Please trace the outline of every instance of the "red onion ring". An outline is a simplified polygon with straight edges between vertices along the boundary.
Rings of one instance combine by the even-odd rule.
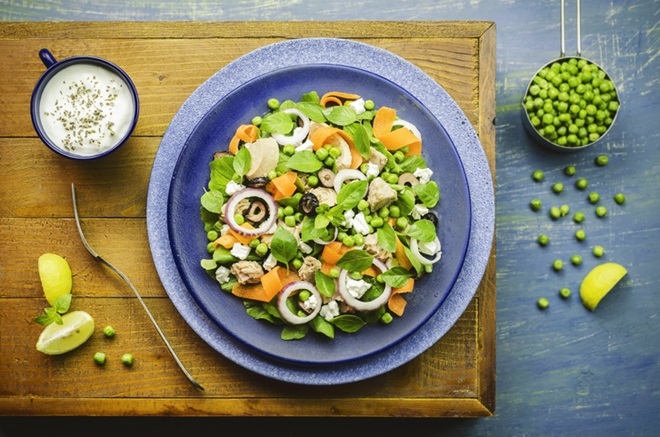
[[[321,245],[326,245],[335,241],[338,235],[338,229],[336,226],[333,239],[329,241],[325,241],[320,238],[317,238],[313,239],[314,242]]]
[[[317,288],[309,282],[305,281],[297,281],[285,285],[278,295],[277,307],[283,320],[288,323],[294,325],[299,325],[304,324],[314,319],[321,309],[323,303],[321,295]],[[317,302],[317,306],[310,314],[305,317],[301,317],[291,312],[288,307],[286,302],[293,292],[298,291],[299,290],[309,290],[316,298]]]
[[[334,188],[337,193],[340,191],[345,181],[350,180],[366,180],[366,175],[359,170],[351,169],[342,169],[337,172],[334,181]]]
[[[372,311],[381,307],[387,303],[391,295],[392,288],[389,284],[385,283],[385,287],[383,293],[375,299],[371,301],[362,301],[352,296],[346,288],[347,270],[341,269],[340,276],[339,274],[337,291],[346,304],[358,311]],[[387,266],[381,261],[374,257],[373,265],[381,271],[382,273],[388,270]]]
[[[438,237],[436,237],[435,242],[439,248],[433,259],[429,259],[423,256],[420,252],[418,246],[418,240],[414,238],[411,238],[410,245],[410,249],[413,255],[423,264],[433,264],[439,261],[441,257],[442,253],[440,242]]]
[[[303,122],[303,126],[294,128],[293,132],[291,136],[287,136],[282,134],[277,134],[275,133],[271,134],[272,138],[279,144],[282,145],[302,143],[309,134],[310,122],[309,118],[296,108],[291,108],[281,111],[287,114],[294,114],[298,116]]]
[[[228,225],[233,231],[245,236],[258,236],[264,234],[270,230],[277,220],[277,204],[271,195],[264,190],[255,188],[245,188],[233,194],[227,202],[224,217]],[[234,218],[237,206],[240,201],[251,197],[255,197],[264,201],[268,208],[268,216],[261,224],[258,228],[252,229],[247,229],[239,225]]]

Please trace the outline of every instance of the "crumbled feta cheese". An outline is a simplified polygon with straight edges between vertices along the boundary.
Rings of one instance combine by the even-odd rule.
[[[227,185],[225,190],[226,194],[230,196],[239,191],[245,188],[244,186],[232,180],[233,181],[229,181]]]
[[[416,220],[422,219],[421,218],[421,217],[429,212],[429,210],[425,205],[421,204],[415,204],[410,214]]]
[[[433,172],[430,168],[419,168],[414,171],[413,175],[418,178],[419,182],[423,184],[429,182]]]
[[[366,221],[365,215],[360,211],[354,218],[351,223],[352,227],[355,231],[364,235],[368,235],[370,232],[369,225]]]
[[[365,173],[367,177],[371,176],[375,177],[379,175],[380,171],[379,166],[376,164],[369,162],[367,164],[367,169],[366,173]]]
[[[313,248],[309,245],[301,240],[298,245],[300,249],[303,253],[308,254],[312,252],[313,250]]]
[[[339,307],[336,301],[332,300],[327,304],[322,306],[319,314],[327,321],[331,320],[335,317],[339,316],[340,312],[339,311]]]
[[[307,140],[295,148],[296,153],[297,152],[304,151],[306,150],[311,151],[314,145],[314,144],[311,140],[307,139]]]
[[[436,240],[429,242],[418,242],[418,248],[421,253],[428,255],[435,255],[440,249],[440,245],[436,244]]]
[[[273,253],[270,253],[262,265],[265,269],[269,271],[273,269],[276,265],[277,261],[272,254]]]
[[[215,273],[215,277],[217,281],[221,284],[227,283],[230,279],[230,270],[223,266],[219,266],[221,267],[218,267]]]
[[[312,311],[316,309],[319,303],[315,295],[310,295],[308,299],[307,300],[303,302],[303,308],[307,310],[312,310]]]
[[[355,110],[356,114],[360,114],[364,112],[365,112],[364,102],[365,101],[361,98],[358,99],[353,101],[348,105],[351,107]]]
[[[371,284],[368,283],[362,279],[358,280],[354,280],[349,277],[346,282],[346,288],[349,294],[357,299],[359,299],[371,288]]]
[[[222,236],[223,236],[228,233],[230,228],[229,227],[227,224],[224,224],[221,229],[220,234]]]
[[[244,245],[240,243],[234,243],[230,252],[232,255],[241,260],[245,260],[249,254],[251,249],[249,246]]]

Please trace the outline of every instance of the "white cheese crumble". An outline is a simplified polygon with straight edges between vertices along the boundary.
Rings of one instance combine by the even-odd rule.
[[[420,220],[423,215],[428,214],[429,210],[425,205],[421,204],[415,204],[410,214],[415,220]]]
[[[368,283],[362,279],[358,280],[354,280],[349,277],[346,282],[346,288],[349,294],[357,299],[359,299],[371,288],[371,284]]]
[[[440,245],[436,244],[436,240],[429,242],[418,242],[418,248],[421,253],[428,255],[435,255],[440,249]]]
[[[429,182],[432,175],[433,175],[433,171],[431,169],[427,168],[419,168],[414,171],[413,175],[418,178],[419,182],[423,184]]]
[[[223,236],[228,233],[230,228],[229,227],[227,224],[223,224],[222,229],[221,227],[220,235]]]
[[[314,145],[314,144],[311,140],[307,139],[307,140],[295,148],[296,153],[297,152],[304,151],[311,151]]]
[[[358,99],[353,101],[348,105],[351,107],[355,110],[356,114],[360,114],[364,112],[365,112],[364,101],[364,99],[360,98]]]
[[[352,227],[356,232],[360,233],[365,236],[369,234],[370,232],[369,224],[366,221],[365,215],[361,212],[356,215],[352,221]]]
[[[269,271],[273,269],[276,265],[277,261],[272,254],[273,253],[270,253],[262,265],[265,269]]]
[[[308,254],[312,252],[313,250],[313,248],[309,245],[301,240],[300,242],[299,240],[299,247],[300,249],[303,253]]]
[[[232,255],[241,260],[245,260],[249,254],[251,250],[249,246],[244,245],[240,243],[234,243],[230,252]]]
[[[367,164],[367,169],[366,173],[365,173],[367,177],[372,176],[376,177],[379,175],[380,171],[379,166],[376,164],[369,162]]]
[[[216,280],[221,284],[227,283],[230,279],[230,270],[223,266],[221,266],[217,268],[215,275]]]
[[[315,295],[310,295],[308,299],[302,303],[304,304],[302,305],[305,310],[312,310],[312,311],[316,309],[318,305],[318,301]]]
[[[336,301],[332,300],[327,304],[322,306],[319,313],[321,317],[323,317],[327,322],[335,317],[339,316],[340,312],[339,311],[339,307]]]
[[[229,181],[226,187],[225,191],[227,195],[231,196],[238,191],[239,191],[245,188],[244,186],[232,180],[233,181]]]

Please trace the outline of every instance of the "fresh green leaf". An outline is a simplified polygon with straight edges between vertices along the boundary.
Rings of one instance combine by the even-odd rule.
[[[309,325],[288,325],[283,328],[281,335],[281,340],[294,340],[301,339],[305,337],[309,330]]]
[[[288,171],[287,163],[290,158],[290,156],[280,152],[279,155],[278,159],[278,163],[276,167],[276,171],[283,174],[284,173]]]
[[[277,319],[281,319],[281,316],[276,306],[273,304],[269,302],[262,302],[262,307],[271,315],[275,318]],[[277,296],[273,297],[273,301],[277,301]]]
[[[215,224],[218,220],[218,214],[212,213],[202,206],[200,209],[200,218],[204,224],[204,228],[205,232],[207,232],[213,229]]]
[[[440,192],[436,182],[432,181],[424,184],[418,184],[413,187],[413,189],[418,198],[423,202],[426,207],[431,208],[435,206],[438,202],[440,198]]]
[[[230,250],[220,245],[219,245],[214,249],[213,256],[213,261],[219,264],[225,264],[232,263],[238,261],[238,258],[237,258],[231,254]]]
[[[248,300],[244,300],[244,305],[246,309],[246,313],[252,317],[257,320],[265,320],[271,323],[276,324],[281,324],[280,320],[272,316],[264,307],[261,302],[257,302]]]
[[[337,196],[337,208],[345,211],[356,207],[360,200],[364,198],[368,188],[368,180],[359,180],[343,185]]]
[[[377,233],[377,238],[378,242],[381,247],[389,252],[394,252],[396,248],[396,235],[393,228],[390,224],[386,222],[382,227],[378,228]]]
[[[330,222],[330,220],[327,214],[318,214],[315,219],[314,222],[314,227],[317,229],[326,229],[326,228]]]
[[[298,246],[297,241],[293,234],[283,227],[279,226],[275,232],[271,241],[271,252],[274,258],[279,261],[288,266],[288,264],[296,255]]]
[[[311,329],[315,331],[324,335],[329,338],[334,339],[334,326],[330,323],[326,321],[323,317],[317,316],[309,322]]]
[[[323,112],[324,107],[317,103],[302,101],[304,102],[300,102],[296,105],[299,110],[313,121],[320,123],[326,122],[326,118]]]
[[[209,212],[215,214],[217,220],[217,214],[221,213],[224,202],[224,197],[221,191],[216,190],[212,190],[206,191],[205,189],[205,193],[201,196],[201,205]]]
[[[330,324],[331,323],[342,331],[349,333],[353,333],[357,331],[367,323],[359,317],[354,315],[349,314],[345,314],[336,317],[330,320]]]
[[[419,278],[419,276],[421,276],[424,272],[424,268],[419,260],[414,256],[409,248],[405,246],[403,246],[406,257],[408,258],[415,270]]]
[[[424,219],[415,222],[408,228],[407,233],[408,236],[422,242],[430,242],[435,240],[436,236],[436,230],[434,225],[431,221]]]
[[[304,102],[319,103],[320,101],[320,97],[319,97],[317,92],[315,91],[311,91],[311,92],[303,94],[300,101]]]
[[[377,111],[365,111],[357,115],[357,119],[359,120],[363,120],[372,121],[375,116],[375,112]]]
[[[384,155],[387,159],[386,167],[391,169],[398,174],[403,173],[399,165],[394,158],[392,153],[388,150],[385,147],[380,141],[376,140],[376,142],[372,141],[372,147],[379,152]]]
[[[324,110],[323,113],[329,121],[335,125],[342,126],[346,126],[356,122],[357,120],[357,115],[355,111],[352,107],[348,106],[334,106]]]
[[[292,155],[286,164],[287,168],[301,172],[310,173],[314,173],[319,170],[323,167],[323,163],[319,160],[313,152],[307,150],[303,150]]]
[[[393,203],[400,208],[400,215],[405,218],[412,210],[414,206],[415,202],[415,196],[412,188],[406,186],[404,189],[397,194],[397,200]]]
[[[279,111],[278,112],[268,113],[263,119],[260,125],[260,129],[265,132],[280,134],[284,135],[288,134],[293,130],[295,125],[291,117],[286,113]]]
[[[237,176],[233,166],[234,156],[226,155],[218,159],[211,161],[209,165],[210,169],[210,179],[208,187],[211,190],[216,190],[224,193],[227,185],[229,181],[234,180]]]
[[[315,271],[315,283],[318,290],[321,294],[327,297],[332,297],[335,291],[335,281],[331,277],[324,273],[320,270]]]
[[[206,270],[212,270],[217,268],[217,264],[215,260],[211,259],[202,259],[200,262],[202,268]]]
[[[353,141],[355,147],[358,152],[363,158],[368,159],[371,153],[371,144],[367,132],[362,124],[358,123],[354,123],[344,127],[344,131],[348,133],[352,137]]]
[[[404,172],[413,172],[419,168],[426,168],[427,166],[426,161],[421,156],[417,155],[411,155],[404,158],[403,160],[399,165],[403,173]]]
[[[223,291],[230,292],[232,291],[233,287],[237,282],[235,279],[230,279],[229,281],[222,284],[220,286]],[[213,277],[215,276],[214,274]]]
[[[48,326],[49,325],[55,321],[55,317],[53,316],[49,316],[46,314],[42,314],[38,316],[33,320],[37,323],[44,326]]]
[[[284,207],[289,206],[295,207],[296,206],[300,203],[300,199],[299,198],[291,197],[287,197],[285,198],[279,199],[277,202]]]
[[[315,220],[307,216],[303,220],[301,227],[301,241],[306,242],[317,238],[321,238],[326,235],[327,232],[326,227],[315,228]]]
[[[352,272],[361,272],[367,269],[372,265],[374,257],[370,254],[363,250],[356,249],[345,252],[337,262],[337,266]]]
[[[251,164],[252,160],[250,152],[247,147],[241,147],[236,154],[233,163],[233,168],[236,173],[242,178],[249,171]]]
[[[281,111],[288,109],[291,109],[296,107],[296,103],[294,101],[290,100],[285,100],[285,101],[280,103],[280,105],[278,109]]]
[[[72,298],[72,294],[68,293],[61,296],[55,301],[54,306],[55,310],[60,314],[65,314],[69,309],[71,304]]]
[[[379,275],[383,281],[391,286],[396,288],[401,287],[407,283],[409,278],[413,276],[411,272],[405,268],[400,266],[396,266]]]

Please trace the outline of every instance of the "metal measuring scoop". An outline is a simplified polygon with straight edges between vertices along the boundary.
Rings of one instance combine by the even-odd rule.
[[[570,147],[557,144],[549,140],[540,134],[532,124],[529,114],[525,108],[525,96],[527,96],[530,88],[534,83],[534,78],[538,75],[540,71],[551,66],[552,64],[569,60],[573,58],[578,59],[583,59],[596,66],[605,73],[606,79],[611,81],[620,104],[620,95],[616,89],[614,82],[606,71],[598,64],[586,58],[582,57],[581,50],[581,1],[577,0],[577,12],[576,16],[577,26],[577,33],[576,56],[566,56],[565,43],[565,7],[564,0],[560,0],[560,39],[561,37],[560,57],[549,62],[539,69],[532,77],[526,89],[522,103],[522,117],[523,125],[530,136],[540,144],[552,150],[564,152],[572,152],[585,149],[599,142],[612,128],[620,111],[620,107],[615,113],[611,123],[603,134],[595,141],[583,146]]]
[[[92,256],[118,274],[130,287],[147,314],[167,348],[181,370],[192,384],[197,388],[201,390],[205,390],[187,371],[170,344],[135,287],[133,285],[129,279],[118,269],[107,261],[94,251],[87,241],[83,233],[80,222],[77,206],[76,193],[74,184],[72,182],[71,186],[74,212],[76,223],[80,236],[85,247]]]

